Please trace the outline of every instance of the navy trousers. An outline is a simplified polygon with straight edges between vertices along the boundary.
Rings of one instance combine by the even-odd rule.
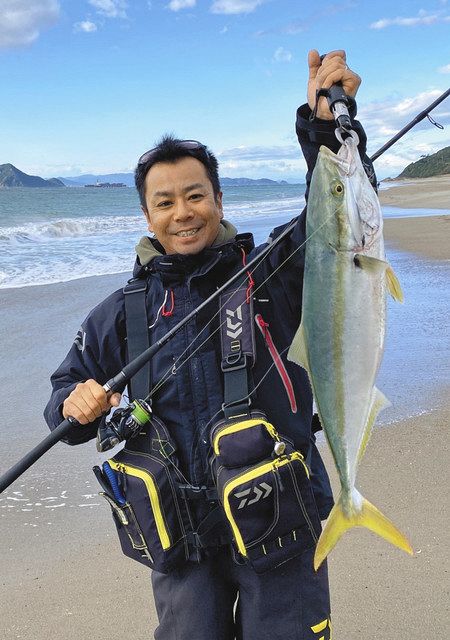
[[[300,556],[283,564],[275,569],[259,575],[249,566],[236,563],[229,547],[224,547],[217,556],[205,560],[200,564],[189,563],[168,575],[152,572],[152,581],[159,622],[154,638],[160,640],[331,640],[330,605],[326,562],[316,573],[313,568],[313,549],[307,550]]]

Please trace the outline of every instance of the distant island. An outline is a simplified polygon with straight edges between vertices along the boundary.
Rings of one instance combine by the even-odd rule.
[[[127,186],[131,187],[135,186],[133,173],[119,173],[115,174],[106,174],[102,175],[84,174],[80,176],[66,177],[57,178],[66,185],[71,187],[80,186],[95,186],[98,184],[112,184],[121,183]],[[220,179],[221,186],[241,186],[264,185],[268,186],[272,185],[286,185],[290,183],[283,180],[277,181],[265,178],[256,179],[246,178],[231,178],[225,177]]]
[[[417,178],[425,178],[442,175],[450,174],[450,145],[433,154],[423,156],[417,161],[410,164],[398,175],[396,179]]]
[[[127,187],[127,185],[121,182],[109,183],[111,182],[98,182],[95,184],[85,184],[84,187],[89,188],[122,188]]]
[[[70,177],[62,177],[46,179],[36,176],[29,175],[21,171],[10,163],[0,165],[0,187],[76,187],[113,188],[134,187],[134,173],[128,173],[106,174],[104,175],[84,174],[80,176]],[[247,178],[231,178],[225,177],[220,179],[221,186],[266,186],[289,185],[288,181],[282,180],[277,181],[266,178],[255,179]]]
[[[49,187],[54,188],[65,187],[64,183],[59,179],[53,178],[47,180],[37,176],[29,175],[21,171],[12,164],[9,163],[0,165],[0,188],[27,187],[35,188],[38,187]]]

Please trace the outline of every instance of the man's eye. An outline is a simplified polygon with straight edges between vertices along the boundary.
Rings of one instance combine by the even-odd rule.
[[[162,201],[158,203],[157,206],[158,207],[162,208],[170,206],[172,204],[171,201]]]
[[[203,194],[199,193],[195,193],[190,196],[190,199],[201,199],[203,196]]]

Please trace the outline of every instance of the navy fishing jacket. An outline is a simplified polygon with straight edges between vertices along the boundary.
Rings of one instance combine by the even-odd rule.
[[[255,329],[257,353],[252,375],[256,391],[252,398],[252,406],[265,412],[269,420],[279,432],[292,440],[297,448],[307,456],[312,471],[311,478],[321,519],[327,518],[333,503],[328,476],[315,445],[311,427],[312,415],[312,395],[306,372],[286,359],[287,352],[300,322],[304,257],[305,209],[298,218],[293,230],[254,271],[254,311],[258,319]],[[214,332],[219,323],[218,319],[201,332],[219,308],[219,302],[215,301],[180,331],[156,355],[150,363],[152,385],[167,377],[166,382],[153,398],[153,412],[164,421],[175,441],[182,470],[194,485],[212,484],[208,475],[209,435],[212,417],[220,418],[223,399],[223,375],[221,371],[220,332]],[[134,276],[147,279],[147,309],[149,324],[153,323],[168,290],[174,293],[173,315],[160,316],[150,332],[150,343],[155,342],[209,296],[243,265],[242,248],[250,261],[265,245],[255,248],[251,234],[238,234],[234,239],[205,249],[197,255],[159,255],[144,266],[136,261]],[[123,289],[110,295],[89,314],[66,357],[51,379],[53,391],[45,412],[45,419],[52,430],[63,420],[61,411],[63,402],[78,383],[91,378],[102,384],[121,370],[127,362],[127,348]],[[297,111],[297,134],[308,165],[308,184],[317,156],[320,143],[337,150],[340,146],[334,135],[334,122],[316,120],[309,123],[309,108],[305,105]],[[72,428],[65,440],[70,444],[78,444],[95,437],[102,417],[90,425]],[[274,364],[274,348],[280,355],[286,371],[282,375]],[[366,138],[361,126],[355,122],[360,141],[361,155],[365,152]],[[269,242],[285,228],[279,227],[272,232]],[[173,372],[173,364],[182,356]],[[183,360],[193,353],[184,366]]]

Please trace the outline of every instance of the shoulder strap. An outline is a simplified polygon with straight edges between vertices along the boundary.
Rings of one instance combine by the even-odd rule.
[[[224,376],[224,402],[223,409],[226,419],[240,415],[245,415],[250,413],[249,383],[250,373],[255,360],[255,343],[253,319],[253,301],[252,296],[247,296],[247,286],[236,289],[230,290],[223,294],[220,299],[220,316],[222,361],[221,365]]]
[[[128,362],[134,359],[149,347],[149,331],[146,305],[147,279],[134,278],[129,280],[123,291],[125,298],[125,307],[127,342]],[[143,399],[149,394],[151,383],[151,376],[150,378],[151,367],[150,363],[144,367],[129,381],[129,387],[130,399]]]

